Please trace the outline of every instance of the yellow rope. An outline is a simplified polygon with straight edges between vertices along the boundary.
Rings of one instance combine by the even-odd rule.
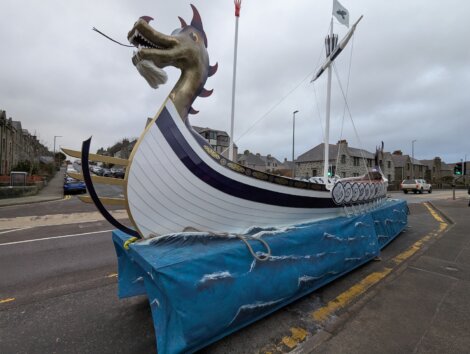
[[[130,245],[131,244],[137,241],[139,239],[136,237],[131,237],[131,238],[126,241],[125,240],[124,246],[123,246],[125,250],[128,250]]]

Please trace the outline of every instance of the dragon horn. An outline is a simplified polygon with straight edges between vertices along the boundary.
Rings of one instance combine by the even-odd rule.
[[[189,112],[187,113],[192,114],[194,115],[199,113],[200,112],[194,109],[192,108],[194,107],[190,107]]]
[[[148,16],[142,16],[139,18],[147,22],[148,23],[150,23],[150,21],[154,20],[152,17]]]
[[[218,67],[218,63],[217,63],[213,66],[209,66],[208,76],[210,77],[214,75],[217,71]]]
[[[188,26],[184,19],[179,16],[178,17],[181,23],[181,28],[184,28]]]
[[[211,90],[206,90],[204,87],[199,94],[198,96],[201,97],[208,97],[213,93],[213,89]]]
[[[191,4],[191,5],[193,12],[193,17],[191,22],[191,26],[195,28],[200,31],[203,36],[204,40],[205,47],[207,48],[207,38],[203,28],[202,20],[198,11],[195,6]]]

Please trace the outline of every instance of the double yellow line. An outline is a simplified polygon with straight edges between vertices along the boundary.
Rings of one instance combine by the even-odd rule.
[[[419,251],[427,242],[443,233],[450,225],[427,203],[423,204],[436,221],[439,222],[439,228],[429,233],[409,247],[409,248],[393,258],[394,267],[386,267],[379,271],[370,274],[329,302],[324,306],[311,313],[312,318],[320,324],[324,323],[336,313],[350,304],[372,287],[388,276],[394,269]],[[295,348],[298,344],[306,339],[311,334],[299,327],[295,327],[291,329],[291,335],[283,337],[281,343],[290,349]]]
[[[392,272],[393,268],[387,267],[378,272],[375,272],[369,275],[331,301],[325,306],[320,308],[312,313],[312,316],[316,321],[323,322],[336,312],[351,303],[360,295],[364,293],[373,286],[383,279]],[[428,210],[435,220],[439,222],[439,228],[426,235],[406,250],[394,257],[392,260],[397,267],[399,265],[414,255],[431,239],[438,236],[444,232],[449,225],[428,203],[424,203],[424,205]]]

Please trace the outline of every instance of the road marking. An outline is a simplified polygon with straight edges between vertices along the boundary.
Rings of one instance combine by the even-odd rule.
[[[15,300],[15,298],[8,298],[4,299],[0,299],[0,304],[11,302]]]
[[[74,234],[58,236],[48,237],[44,238],[34,239],[19,241],[3,243],[0,243],[0,247],[3,246],[14,245],[18,244],[35,242],[42,241],[58,239],[66,238],[70,238],[74,237],[92,235],[101,233],[105,233],[113,231],[113,228],[108,230],[97,231],[78,234]]]
[[[341,294],[325,306],[313,312],[312,317],[317,321],[323,322],[332,314],[342,308],[349,304],[356,298],[381,280],[385,278],[392,270],[392,268],[386,268],[380,272],[375,272],[369,275],[356,284],[346,291]]]
[[[447,224],[442,218],[434,209],[430,207],[429,203],[424,203],[424,205],[428,210],[431,214],[438,222]]]
[[[2,231],[1,230],[0,235],[3,234],[9,233],[12,232],[19,231],[31,228],[29,227],[25,227],[23,228],[17,228],[4,231]]]
[[[64,200],[69,200],[73,197],[70,195],[65,195],[63,199]]]
[[[51,226],[82,223],[90,222],[103,221],[104,219],[102,215],[97,211],[95,212],[88,212],[64,214],[55,214],[36,216],[30,216],[11,218],[0,218],[0,230],[5,230],[28,227]],[[110,212],[115,219],[128,219],[127,210],[121,209],[119,210],[115,210]]]
[[[316,321],[323,322],[337,311],[351,303],[355,299],[383,279],[392,272],[393,268],[384,268],[382,271],[376,272],[369,275],[360,281],[331,301],[327,305],[320,308],[311,314]],[[412,256],[426,244],[431,239],[438,236],[444,232],[449,225],[444,220],[428,203],[424,203],[424,205],[428,210],[435,220],[439,222],[439,229],[431,232],[426,235],[407,249],[393,258],[392,260],[395,264],[397,266]]]
[[[294,327],[290,329],[291,333],[291,336],[286,336],[282,338],[282,343],[291,349],[295,348],[300,342],[304,341],[308,334],[308,333],[305,329],[298,327]]]
[[[106,278],[113,278],[118,277],[118,274],[116,273],[112,273],[107,275],[106,274]]]

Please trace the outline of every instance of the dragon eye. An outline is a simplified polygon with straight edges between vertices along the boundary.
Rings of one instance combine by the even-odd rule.
[[[190,35],[191,39],[195,41],[196,42],[198,42],[198,36],[193,32],[191,32]]]

